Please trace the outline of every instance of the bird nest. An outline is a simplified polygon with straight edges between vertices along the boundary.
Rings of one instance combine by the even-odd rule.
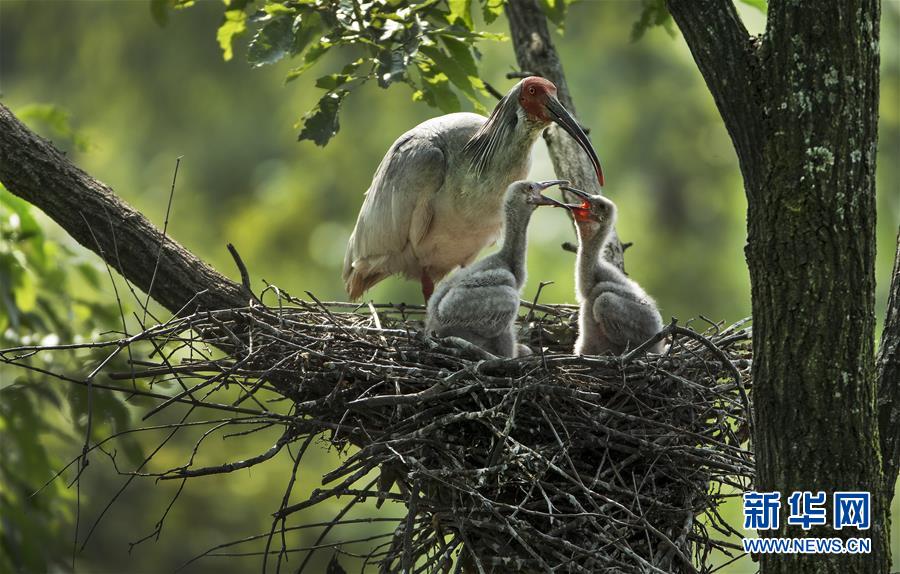
[[[520,338],[536,350],[532,356],[512,359],[494,357],[461,340],[437,340],[422,334],[422,307],[338,304],[294,299],[278,291],[278,303],[180,317],[107,345],[114,352],[149,341],[158,359],[110,376],[116,379],[177,381],[177,392],[161,395],[149,415],[177,404],[228,408],[245,419],[282,428],[281,438],[267,451],[245,460],[199,469],[192,462],[157,475],[167,480],[230,472],[263,463],[294,443],[295,472],[314,437],[322,437],[345,453],[308,498],[292,501],[293,478],[266,539],[264,561],[280,566],[286,551],[283,534],[302,510],[340,497],[345,508],[321,528],[317,544],[306,549],[305,567],[316,548],[341,548],[339,529],[353,506],[368,499],[401,502],[406,510],[384,542],[368,552],[367,563],[385,572],[710,572],[712,551],[735,549],[719,536],[735,532],[718,514],[719,503],[748,485],[754,464],[748,446],[749,329],[740,324],[725,328],[711,323],[703,333],[672,323],[660,334],[672,343],[663,355],[647,355],[643,346],[621,357],[572,356],[577,307],[525,304],[526,315],[520,318]],[[258,400],[261,390],[288,399],[291,408],[278,414]],[[215,399],[228,386],[239,388],[239,398],[225,405]],[[329,571],[342,571],[335,557]],[[225,352],[209,350],[210,342]]]

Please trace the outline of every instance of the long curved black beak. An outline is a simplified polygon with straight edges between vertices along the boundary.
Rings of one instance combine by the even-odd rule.
[[[596,153],[587,136],[572,116],[555,97],[549,96],[545,105],[554,122],[558,124],[573,137],[583,150],[588,154],[597,174],[599,185],[603,187],[605,182],[601,166]]]

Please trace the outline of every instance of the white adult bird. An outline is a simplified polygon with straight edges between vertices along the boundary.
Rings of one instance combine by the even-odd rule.
[[[521,291],[526,279],[526,266],[527,228],[533,212],[539,205],[566,206],[540,193],[551,186],[566,183],[560,179],[538,183],[525,181],[515,182],[508,187],[504,197],[504,232],[503,243],[499,251],[461,270],[439,284],[428,304],[426,322],[426,332],[442,337],[455,336],[466,340],[498,356],[515,357],[522,347],[516,345],[515,322],[518,313]]]
[[[582,200],[581,205],[569,206],[578,231],[579,241],[576,268],[576,294],[580,305],[579,322],[579,333],[574,352],[581,355],[620,354],[643,343],[662,329],[662,320],[654,300],[633,280],[625,276],[623,272],[602,258],[604,246],[616,221],[617,209],[613,202],[602,196],[589,194],[570,187],[563,187]],[[659,342],[649,352],[662,352],[665,343]]]
[[[539,134],[554,121],[572,136],[589,155],[602,187],[603,177],[599,161],[586,135],[557,99],[555,86],[545,78],[529,77],[516,84],[497,105],[489,118],[471,113],[454,113],[427,120],[404,134],[393,143],[375,173],[348,244],[343,267],[343,279],[350,298],[357,299],[369,288],[390,275],[399,274],[421,281],[426,302],[433,292],[434,284],[455,268],[470,264],[482,249],[496,241],[501,227],[503,193],[512,182],[524,179],[530,167],[531,149]]]

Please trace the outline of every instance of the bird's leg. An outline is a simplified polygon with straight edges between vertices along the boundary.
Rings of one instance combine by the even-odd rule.
[[[426,271],[423,270],[421,274],[421,281],[422,291],[426,304],[428,303],[434,291],[434,283],[431,278]]]

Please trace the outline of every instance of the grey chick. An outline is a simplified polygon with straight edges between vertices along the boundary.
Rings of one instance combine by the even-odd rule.
[[[504,234],[502,247],[499,251],[463,269],[439,284],[427,306],[426,332],[441,337],[455,336],[470,342],[497,356],[516,357],[528,348],[516,345],[515,322],[519,307],[520,293],[526,279],[526,265],[527,227],[534,209],[540,205],[566,206],[540,193],[551,186],[568,183],[560,180],[538,182],[516,181],[507,188],[504,199]]]
[[[604,246],[616,221],[617,211],[615,204],[603,196],[594,196],[570,187],[563,187],[583,200],[581,205],[569,206],[578,231],[579,241],[576,269],[576,294],[580,305],[579,322],[579,333],[574,352],[581,355],[620,354],[643,343],[662,329],[662,320],[654,300],[634,281],[617,268],[602,258]],[[659,342],[649,352],[662,352],[665,343]]]

